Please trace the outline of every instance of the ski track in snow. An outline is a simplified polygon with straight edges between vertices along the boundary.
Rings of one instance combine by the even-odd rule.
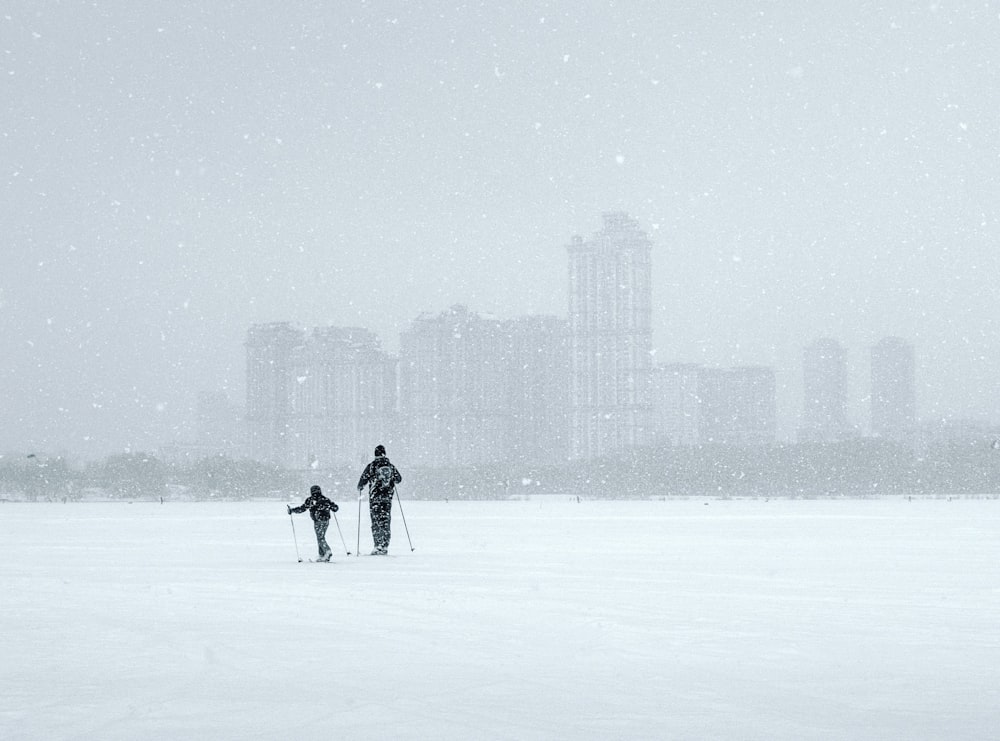
[[[390,558],[347,557],[335,526],[326,534],[335,556],[332,564],[298,563],[283,502],[0,504],[0,632],[3,636],[0,739],[437,739],[986,739],[1000,727],[1000,500],[598,501],[538,497],[522,502],[404,502],[415,551],[411,551],[396,507]],[[301,558],[315,557],[315,540],[304,516],[296,524]],[[357,521],[342,509],[340,523],[350,551],[356,547]],[[361,553],[371,550],[370,532],[363,520]]]

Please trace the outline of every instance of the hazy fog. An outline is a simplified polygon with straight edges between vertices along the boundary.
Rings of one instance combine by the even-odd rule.
[[[853,422],[867,424],[867,348],[885,334],[904,336],[917,347],[918,415],[999,418],[1000,118],[1000,9],[991,2],[438,3],[426,2],[14,2],[0,7],[0,451],[46,450],[92,455],[191,437],[196,392],[224,388],[240,404],[244,394],[244,335],[254,321],[367,326],[395,351],[399,332],[421,311],[438,312],[455,303],[504,317],[533,313],[566,314],[567,242],[601,228],[601,211],[628,210],[654,240],[654,343],[657,361],[774,365],[778,371],[780,428],[786,433],[799,421],[801,347],[819,336],[835,337],[850,351]]]

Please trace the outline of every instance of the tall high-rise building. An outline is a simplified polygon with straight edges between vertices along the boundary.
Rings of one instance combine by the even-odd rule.
[[[297,353],[292,396],[293,425],[289,441],[292,459],[297,467],[325,468],[342,465],[356,465],[370,457],[372,448],[379,443],[392,444],[396,418],[396,360],[382,351],[378,337],[365,328],[321,327],[314,329],[302,351]]]
[[[420,315],[400,337],[400,411],[403,430],[402,452],[411,464],[421,466],[455,466],[501,462],[508,456],[504,444],[509,414],[506,404],[505,337],[499,320],[482,317],[457,304],[439,316]]]
[[[885,337],[871,348],[871,425],[873,434],[880,437],[899,440],[912,440],[916,429],[915,353],[912,344],[899,337]]]
[[[774,443],[776,432],[776,380],[774,370],[768,367],[744,366],[735,368],[715,369],[702,368],[699,372],[698,395],[700,403],[699,432],[699,442],[733,445],[761,445]]]
[[[550,316],[527,316],[503,322],[502,329],[507,341],[505,356],[507,387],[506,392],[508,413],[505,448],[511,461],[526,463],[560,463],[569,458],[569,378],[568,324],[565,320]]]
[[[829,442],[843,439],[849,432],[847,413],[847,367],[846,352],[837,341],[829,338],[820,338],[803,349],[803,406],[801,426],[798,432],[799,442]]]
[[[569,313],[571,374],[571,457],[587,459],[620,454],[631,448],[648,444],[652,437],[650,388],[651,354],[651,240],[626,213],[603,214],[604,227],[587,241],[577,235],[568,246],[569,264]]]
[[[394,423],[396,390],[395,360],[381,350],[378,338],[367,330],[356,328],[319,327],[309,335],[287,323],[251,326],[247,341],[247,420],[250,454],[253,458],[292,468],[327,468],[344,465],[356,465],[370,457],[370,448],[378,442],[389,442]]]
[[[288,434],[292,416],[291,393],[293,353],[304,344],[304,333],[287,322],[254,325],[249,329],[245,345],[247,363],[246,416],[249,454],[255,459],[284,465],[288,458]]]

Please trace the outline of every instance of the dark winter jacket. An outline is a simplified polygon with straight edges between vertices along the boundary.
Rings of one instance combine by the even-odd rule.
[[[311,493],[304,503],[298,507],[289,509],[289,513],[302,513],[308,509],[313,520],[329,521],[331,517],[331,511],[336,512],[340,509],[336,504],[321,493]]]
[[[382,496],[392,497],[395,485],[401,482],[402,478],[399,472],[386,456],[378,456],[366,466],[358,482],[359,491],[366,485],[371,484],[370,494],[377,497]]]

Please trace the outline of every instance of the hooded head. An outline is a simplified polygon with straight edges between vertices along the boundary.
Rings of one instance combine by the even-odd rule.
[[[374,453],[376,457],[385,456],[386,454],[385,447],[380,444],[376,446]]]
[[[310,489],[310,494],[313,495],[321,494],[321,487],[317,485],[312,485]]]

